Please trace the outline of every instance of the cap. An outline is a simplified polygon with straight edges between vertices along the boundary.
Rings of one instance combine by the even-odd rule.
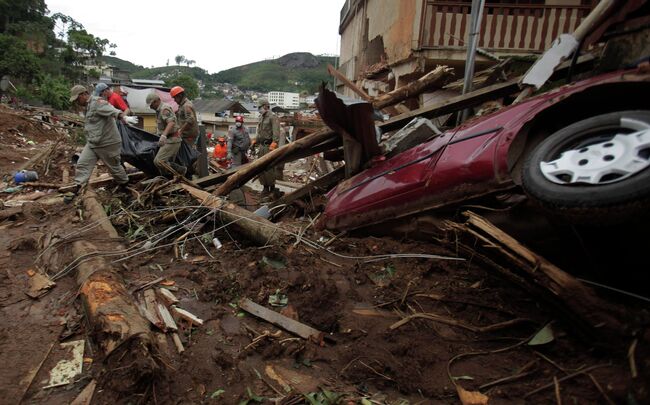
[[[160,100],[160,97],[155,93],[149,93],[146,97],[146,103],[149,107],[151,104],[151,103],[157,100]]]
[[[70,98],[70,102],[74,102],[78,97],[81,94],[88,91],[85,86],[80,85],[77,85],[73,86],[70,92],[71,94]]]
[[[93,93],[95,96],[99,96],[103,91],[109,88],[107,84],[105,83],[100,83],[96,85],[96,86]]]

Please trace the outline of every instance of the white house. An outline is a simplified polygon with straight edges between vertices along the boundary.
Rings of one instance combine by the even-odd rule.
[[[272,105],[274,104],[287,109],[295,109],[299,108],[300,104],[300,100],[299,93],[294,93],[275,91],[273,91],[268,93],[267,97],[270,104]]]

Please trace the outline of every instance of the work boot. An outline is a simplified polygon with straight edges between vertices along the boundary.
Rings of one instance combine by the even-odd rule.
[[[260,202],[264,202],[268,201],[272,199],[273,188],[272,187],[264,186],[264,187],[261,193],[260,194]]]
[[[68,192],[63,195],[64,197],[63,201],[67,204],[71,203],[78,194],[81,189],[82,185],[77,184],[72,191]]]

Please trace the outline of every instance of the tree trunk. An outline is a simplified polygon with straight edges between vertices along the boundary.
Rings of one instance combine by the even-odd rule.
[[[328,128],[324,128],[301,139],[274,150],[261,157],[247,166],[241,168],[224,182],[216,191],[215,195],[220,196],[228,195],[234,189],[244,184],[264,171],[281,163],[287,161],[286,158],[294,154],[303,151],[308,151],[319,144],[336,139],[339,135]]]
[[[100,383],[103,387],[125,393],[141,392],[147,388],[161,372],[161,368],[154,358],[157,348],[153,337],[150,332],[149,322],[142,317],[132,298],[128,293],[122,278],[105,258],[98,256],[81,262],[78,266],[77,279],[81,298],[93,335],[106,358],[104,362],[107,368],[106,378]],[[120,236],[112,226],[95,194],[88,191],[83,198],[86,220],[100,224],[100,229],[93,235],[107,238],[116,238]],[[89,241],[80,240],[73,243],[72,248],[75,259],[85,258],[97,252],[110,250],[115,251],[123,248],[116,241],[105,243],[100,248]]]
[[[230,203],[207,192],[184,184],[180,186],[187,191],[198,200],[206,207],[218,209],[223,222],[234,229],[238,232],[258,245],[263,246],[270,244],[280,244],[285,235],[280,226],[269,221],[253,213],[234,204]]]
[[[446,80],[452,76],[453,69],[446,66],[438,66],[437,68],[418,79],[406,85],[396,89],[390,92],[374,98],[372,101],[373,106],[377,109],[382,109],[389,106],[394,105],[409,98],[417,96],[429,88],[435,85],[442,86]]]

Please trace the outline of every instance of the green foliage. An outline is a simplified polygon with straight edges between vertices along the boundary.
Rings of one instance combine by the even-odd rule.
[[[334,57],[316,56],[318,66],[304,67],[283,66],[278,60],[263,61],[237,67],[223,71],[213,75],[213,80],[217,82],[224,82],[234,84],[242,88],[265,92],[277,90],[298,92],[306,91],[310,94],[316,92],[321,82],[330,80],[326,67],[328,63],[334,63]]]
[[[59,110],[63,110],[68,108],[70,104],[69,101],[71,84],[61,76],[55,77],[46,74],[41,80],[39,91],[40,97],[43,102],[50,105],[54,108]]]
[[[143,70],[144,68],[143,66],[137,65],[125,60],[115,57],[104,55],[100,58],[102,62],[109,65],[114,66],[122,70],[132,73]]]
[[[0,76],[7,75],[22,79],[28,82],[35,78],[40,71],[39,61],[35,54],[27,48],[26,44],[21,40],[11,35],[0,34]]]
[[[188,98],[192,99],[196,98],[199,94],[199,89],[197,81],[191,76],[187,74],[181,74],[165,80],[165,85],[168,87],[179,86],[183,87]]]

